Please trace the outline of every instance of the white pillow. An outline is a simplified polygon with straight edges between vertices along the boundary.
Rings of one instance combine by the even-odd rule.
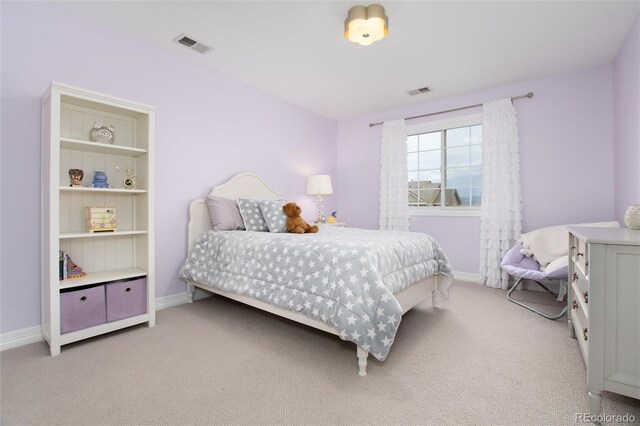
[[[545,267],[542,270],[543,272],[548,273],[559,269],[563,267],[568,266],[569,258],[568,260],[568,255],[566,255],[558,258],[551,262]]]
[[[615,221],[611,222],[605,222],[563,225],[549,227],[543,228],[521,235],[520,241],[523,245],[521,253],[527,256],[533,255],[540,264],[542,268],[546,268],[548,264],[562,256],[568,255],[568,227],[619,227],[619,223]]]

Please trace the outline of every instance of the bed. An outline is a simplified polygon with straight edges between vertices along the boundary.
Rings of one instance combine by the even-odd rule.
[[[385,360],[403,314],[430,297],[435,308],[439,296],[448,297],[448,289],[452,279],[451,267],[439,245],[426,234],[324,227],[316,234],[297,234],[245,231],[213,231],[205,198],[192,201],[189,207],[188,242],[188,256],[179,276],[186,281],[188,301],[192,303],[195,288],[217,294],[338,336],[355,344],[359,375],[366,375],[367,359],[370,353],[377,359]],[[212,189],[209,195],[235,200],[242,198],[262,200],[277,200],[281,197],[256,174],[240,173]]]

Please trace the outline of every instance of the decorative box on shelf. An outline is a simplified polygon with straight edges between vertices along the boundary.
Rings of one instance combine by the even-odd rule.
[[[112,207],[86,207],[87,227],[88,232],[117,232],[116,208]]]

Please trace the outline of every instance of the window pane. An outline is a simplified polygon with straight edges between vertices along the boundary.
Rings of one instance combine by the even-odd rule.
[[[470,191],[470,187],[460,187],[458,188],[447,188],[447,206],[462,206],[469,207]]]
[[[414,136],[409,136],[407,139],[407,148],[408,152],[418,151],[418,135],[412,135]]]
[[[482,150],[481,145],[477,145],[475,146],[471,146],[470,148],[471,160],[471,165],[481,165],[482,163]]]
[[[459,128],[446,130],[446,143],[447,147],[464,146],[469,145],[470,137],[470,128],[468,127]]]
[[[446,163],[447,167],[462,166],[468,166],[470,163],[470,147],[466,146],[467,147],[448,148],[446,151]]]
[[[420,169],[436,169],[440,168],[441,158],[441,150],[437,150],[435,151],[428,151],[419,153],[419,161]]]
[[[440,205],[439,195],[440,193],[440,189],[429,189],[425,190],[420,190],[420,206],[431,206]]]
[[[482,141],[482,125],[474,125],[476,126],[471,126],[471,142],[472,144],[477,143],[481,143]]]
[[[425,150],[441,149],[441,132],[433,132],[419,135],[420,150],[424,151]]]
[[[479,207],[481,202],[482,182],[482,142],[483,128],[480,124],[409,136],[407,140],[408,155],[407,159],[409,168],[408,179],[408,205],[413,206],[438,208],[444,206]]]
[[[420,184],[421,188],[427,188],[431,186],[431,184],[441,184],[441,174],[440,170],[430,170],[428,171],[420,171],[419,176]]]
[[[472,167],[471,170],[471,185],[481,187],[482,183],[482,167]]]
[[[477,187],[472,187],[471,190],[472,197],[471,198],[471,205],[474,206],[480,206],[481,204],[481,188]]]
[[[418,170],[418,153],[411,153],[413,154],[408,154],[407,158],[408,160],[408,170],[410,171],[414,170]]]
[[[409,184],[408,197],[408,201],[410,205],[418,205],[419,203],[419,191],[417,188],[417,182],[413,183],[413,182]]]
[[[447,188],[470,187],[470,168],[457,168],[453,169],[447,169],[446,172],[447,179],[446,184]]]

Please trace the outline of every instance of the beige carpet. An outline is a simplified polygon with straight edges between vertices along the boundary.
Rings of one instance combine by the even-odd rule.
[[[505,292],[458,281],[451,288],[451,298],[435,310],[426,301],[404,317],[390,355],[384,363],[370,359],[367,377],[358,377],[355,347],[335,337],[218,297],[159,311],[156,328],[141,326],[64,347],[61,356],[50,358],[45,342],[1,352],[1,424],[443,424],[574,424],[575,414],[588,411],[585,369],[576,341],[568,337],[566,320],[550,321],[506,301]],[[602,401],[604,414],[632,414],[640,422],[640,401],[607,393]]]

